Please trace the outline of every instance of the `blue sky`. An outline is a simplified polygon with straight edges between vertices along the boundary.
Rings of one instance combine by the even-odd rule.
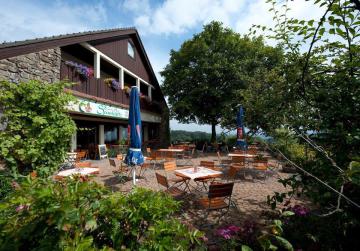
[[[155,72],[161,84],[161,79],[159,73],[168,62],[170,49],[177,50],[184,41],[191,38],[193,34],[201,31],[203,25],[213,20],[221,21],[227,26],[242,34],[246,33],[252,24],[264,24],[272,26],[272,15],[267,11],[270,7],[262,0],[168,0],[162,1],[140,0],[93,0],[89,1],[81,0],[0,0],[0,41],[11,41],[92,30],[105,29],[120,27],[137,27]],[[303,0],[296,0],[289,2],[292,8],[291,15],[300,18],[319,18],[322,10],[312,7],[310,3]],[[182,129],[192,131],[197,130],[211,132],[210,125],[198,125],[194,124],[183,125],[171,120],[171,129]]]

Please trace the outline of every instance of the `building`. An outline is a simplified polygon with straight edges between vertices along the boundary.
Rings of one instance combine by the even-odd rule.
[[[69,104],[69,113],[76,123],[77,127],[77,132],[72,138],[71,150],[84,149],[89,151],[90,156],[94,155],[98,144],[118,145],[127,138],[127,126],[129,98],[128,94],[131,86],[137,86],[141,93],[141,115],[143,123],[143,141],[145,145],[167,145],[169,141],[169,114],[167,105],[137,30],[132,28],[86,32],[14,42],[0,44],[0,79],[15,81],[27,81],[33,79],[41,80],[51,83],[64,80],[77,83],[67,90],[77,97],[78,102]]]

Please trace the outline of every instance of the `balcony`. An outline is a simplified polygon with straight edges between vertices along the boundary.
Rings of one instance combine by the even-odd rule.
[[[69,88],[69,89],[88,95],[99,98],[104,99],[124,105],[129,105],[129,95],[123,90],[114,90],[106,84],[105,84],[103,79],[98,79],[91,77],[86,80],[81,77],[74,69],[74,68],[67,65],[63,62],[61,62],[61,67],[60,74],[61,80],[67,80],[76,84]],[[158,102],[148,101],[144,99],[140,99],[140,104],[141,110],[144,110],[157,113],[161,113],[161,111]]]

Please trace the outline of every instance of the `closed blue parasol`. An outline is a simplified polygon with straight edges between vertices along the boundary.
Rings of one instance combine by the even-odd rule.
[[[237,140],[236,147],[242,149],[242,150],[246,150],[247,148],[247,144],[245,140],[245,133],[243,119],[244,121],[244,111],[242,106],[241,105],[239,111],[237,114]]]
[[[133,167],[133,183],[135,186],[136,180],[135,167],[144,163],[144,159],[143,155],[141,151],[141,119],[140,112],[139,93],[137,87],[133,86],[131,89],[130,98],[129,113],[128,130],[130,134],[130,142],[128,151],[124,161],[127,165]]]

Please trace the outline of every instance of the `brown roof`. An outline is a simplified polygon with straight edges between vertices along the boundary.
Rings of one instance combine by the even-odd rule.
[[[122,28],[110,29],[91,31],[60,35],[48,37],[25,40],[21,41],[7,42],[0,44],[0,60],[16,56],[30,53],[48,49],[58,47],[102,39],[111,38],[119,36],[130,35],[134,36],[139,43],[142,52],[152,74],[155,81],[161,92],[157,79],[150,62],[142,42],[136,28],[132,27],[127,28]],[[164,98],[165,104],[166,102]]]
[[[142,44],[136,29],[133,27],[128,28],[122,28],[102,30],[82,32],[75,33],[48,37],[31,39],[27,40],[11,42],[7,42],[0,44],[0,60],[3,59],[25,54],[42,50],[84,42],[95,40],[102,39],[119,36],[128,35],[136,35],[139,40],[141,45]]]

